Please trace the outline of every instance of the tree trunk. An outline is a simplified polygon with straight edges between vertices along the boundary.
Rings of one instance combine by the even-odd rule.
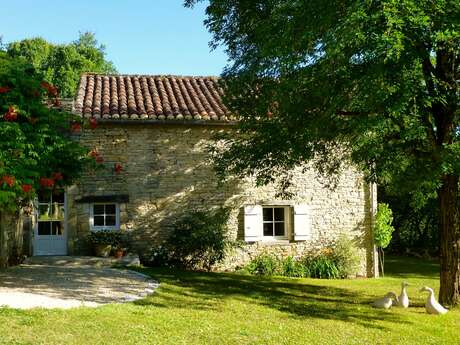
[[[458,202],[458,190],[459,176],[447,175],[442,178],[442,185],[438,192],[439,214],[440,240],[440,260],[441,266],[439,299],[440,303],[447,305],[454,305],[459,302],[460,284],[460,240]]]

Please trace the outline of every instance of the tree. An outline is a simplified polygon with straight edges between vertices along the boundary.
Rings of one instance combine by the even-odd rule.
[[[395,229],[392,225],[393,218],[392,211],[387,204],[383,203],[379,203],[377,208],[377,212],[375,221],[374,236],[374,242],[378,250],[379,255],[379,259],[382,276],[384,276],[384,249],[387,248],[390,243],[393,233]]]
[[[48,83],[42,81],[41,76],[35,72],[34,68],[23,59],[11,58],[5,52],[0,52],[0,207],[0,211],[16,211],[22,206],[26,205],[35,197],[38,190],[50,192],[56,188],[62,187],[71,183],[93,159],[87,153],[87,149],[79,145],[71,136],[71,130],[77,130],[81,120],[54,108],[59,102],[56,88]]]
[[[368,180],[402,193],[411,194],[414,202],[422,204],[435,197],[439,206],[440,253],[441,266],[439,300],[446,304],[458,304],[460,288],[460,244],[458,190],[460,167],[459,119],[460,3],[456,0],[404,0],[356,1],[229,0],[211,0],[207,10],[206,25],[213,35],[212,48],[224,43],[230,62],[223,74],[227,105],[240,116],[239,136],[227,136],[221,150],[215,151],[216,167],[220,173],[242,175],[254,174],[260,183],[271,181],[282,172],[305,162],[312,162],[319,172],[329,176],[337,176],[344,164],[351,162],[361,169]],[[190,6],[201,0],[187,0],[185,5]]]
[[[74,97],[78,82],[82,73],[86,72],[109,73],[116,73],[116,70],[112,62],[106,60],[105,51],[105,46],[99,45],[93,33],[87,32],[80,34],[78,39],[68,44],[52,44],[40,37],[9,43],[6,48],[8,55],[12,57],[23,57],[33,65],[36,70],[44,76],[44,80],[57,87],[60,91],[61,97]]]

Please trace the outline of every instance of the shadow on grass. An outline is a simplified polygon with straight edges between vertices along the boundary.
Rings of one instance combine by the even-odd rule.
[[[271,308],[289,314],[290,317],[303,319],[316,318],[346,321],[374,328],[387,329],[376,321],[381,320],[400,323],[409,323],[397,315],[385,311],[373,309],[369,306],[370,301],[366,301],[356,293],[345,288],[308,284],[308,280],[257,277],[237,274],[219,273],[189,272],[160,268],[142,269],[142,272],[150,275],[160,282],[160,288],[156,294],[146,299],[134,302],[137,305],[146,306],[150,305],[165,308],[181,308],[201,310],[222,310],[222,303],[229,299],[251,305],[251,304]]]
[[[439,262],[436,260],[423,260],[416,258],[411,257],[395,256],[389,256],[385,258],[385,275],[397,278],[404,278],[435,279],[439,278]]]

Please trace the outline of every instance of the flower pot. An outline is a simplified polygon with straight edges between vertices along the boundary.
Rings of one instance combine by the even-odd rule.
[[[119,248],[115,249],[114,253],[114,257],[116,258],[120,258],[122,257],[124,253],[123,249]]]
[[[111,249],[111,245],[109,244],[95,244],[94,247],[95,255],[99,257],[107,257],[110,255]]]

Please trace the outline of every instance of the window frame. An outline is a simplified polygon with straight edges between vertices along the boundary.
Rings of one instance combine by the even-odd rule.
[[[291,207],[284,205],[262,205],[262,241],[272,241],[287,240],[289,239],[290,225],[290,213]],[[275,224],[276,223],[284,223],[284,236],[268,236],[264,235],[263,227],[265,223]],[[275,221],[274,216],[274,208],[280,208],[284,210],[284,221]],[[272,209],[273,215],[273,221],[264,221],[263,216],[264,209]]]
[[[116,231],[120,230],[120,204],[115,202],[96,202],[90,204],[90,220],[89,218],[90,226],[90,230],[93,231],[100,231],[109,230]],[[105,226],[95,226],[94,223],[94,206],[96,206],[97,205],[115,205],[115,225],[111,226],[103,225]],[[104,215],[104,222],[105,220],[105,216],[110,215],[112,216],[114,214],[109,214],[105,213],[105,206],[104,209],[104,214],[97,214],[98,216],[100,215]]]

